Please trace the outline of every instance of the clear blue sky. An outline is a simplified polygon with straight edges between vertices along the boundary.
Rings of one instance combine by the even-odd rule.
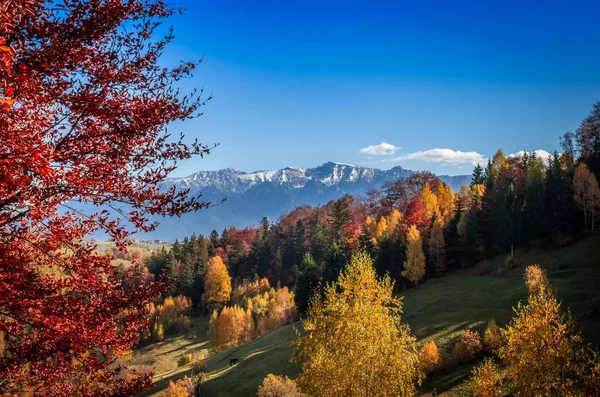
[[[165,62],[175,59],[194,60],[204,55],[205,61],[186,85],[202,87],[214,96],[199,119],[171,127],[207,143],[219,142],[221,146],[205,159],[185,162],[174,175],[231,167],[245,171],[282,168],[286,166],[313,167],[329,160],[388,169],[398,164],[412,170],[425,169],[448,174],[471,173],[473,159],[490,157],[501,146],[507,153],[537,149],[552,151],[558,148],[558,137],[565,131],[574,129],[600,98],[600,1],[529,2],[495,1],[442,2],[424,1],[285,1],[171,0],[174,5],[188,8],[186,12],[171,19],[177,39],[167,52]],[[360,149],[388,142],[387,150],[366,150],[371,153],[382,152],[386,155],[360,153]]]

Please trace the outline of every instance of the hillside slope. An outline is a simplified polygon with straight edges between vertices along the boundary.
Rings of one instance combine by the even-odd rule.
[[[431,280],[404,293],[404,320],[408,323],[421,344],[432,337],[443,352],[449,353],[461,330],[467,327],[474,327],[482,331],[489,320],[493,318],[502,326],[512,318],[512,309],[518,301],[526,298],[526,289],[523,282],[523,268],[497,271],[481,276],[477,267],[470,269],[452,272],[441,278]],[[543,249],[525,248],[516,251],[517,257],[522,264],[539,264],[547,270],[550,281],[555,286],[559,299],[569,308],[583,330],[584,339],[600,347],[600,316],[586,316],[593,309],[600,309],[600,255],[600,236],[593,236],[561,249]],[[211,397],[230,396],[254,396],[259,385],[268,373],[281,374],[295,377],[300,369],[288,362],[293,350],[289,343],[296,337],[296,331],[301,325],[297,323],[278,330],[237,348],[228,349],[208,359],[207,363],[212,371],[206,383],[202,386],[203,396]],[[435,390],[441,395],[450,396],[468,396],[470,392],[465,381],[470,375],[472,364],[433,375],[422,388],[422,392]],[[500,269],[505,256],[500,256],[484,262],[489,268]],[[160,386],[165,387],[169,380],[184,376],[182,372],[162,381]],[[229,358],[241,358],[240,364],[229,368]]]

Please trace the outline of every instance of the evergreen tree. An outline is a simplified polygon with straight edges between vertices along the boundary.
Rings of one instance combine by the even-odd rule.
[[[309,239],[311,254],[317,265],[321,265],[325,260],[328,249],[327,232],[325,226],[322,222],[319,215],[319,210],[315,209],[314,213],[310,220]]]
[[[294,292],[294,298],[297,311],[302,314],[306,313],[308,309],[311,297],[318,291],[320,279],[318,273],[317,266],[310,253],[306,253],[300,265]]]
[[[572,186],[568,173],[562,167],[559,154],[555,151],[549,160],[546,179],[545,190],[546,233],[553,241],[564,236],[568,236],[573,234],[577,228],[578,223],[573,220],[580,218],[575,215]]]
[[[528,164],[526,169],[525,198],[523,220],[525,238],[530,242],[538,241],[542,238],[544,231],[545,216],[544,199],[545,191],[544,168],[543,162],[539,159],[532,159]]]
[[[474,169],[471,180],[470,185],[471,189],[474,185],[479,184],[484,184],[485,182],[485,178],[484,171],[480,164],[478,163],[476,167]]]

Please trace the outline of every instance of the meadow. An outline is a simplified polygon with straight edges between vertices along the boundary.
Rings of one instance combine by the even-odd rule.
[[[482,262],[486,269],[491,269],[491,273],[480,275],[480,266],[449,272],[442,278],[432,279],[402,294],[404,305],[403,321],[407,322],[420,345],[431,339],[435,341],[443,355],[449,355],[462,329],[473,328],[483,332],[487,322],[493,318],[502,326],[510,321],[517,302],[526,298],[527,292],[523,280],[524,265],[538,264],[545,269],[559,299],[571,312],[581,329],[585,340],[596,346],[600,346],[600,318],[596,309],[600,306],[600,275],[596,270],[600,263],[597,253],[600,236],[592,236],[563,248],[523,248],[516,251],[516,257],[521,265],[514,269],[504,269],[505,256],[501,255]],[[265,376],[270,373],[296,378],[300,368],[289,361],[294,348],[289,344],[301,330],[301,323],[297,322],[279,329],[241,346],[222,351],[205,359],[210,370],[206,381],[201,387],[202,395],[211,397],[230,396],[253,396]],[[189,366],[176,367],[177,358],[188,353],[207,352],[206,329],[208,317],[195,317],[193,331],[140,349],[134,355],[134,363],[145,361],[156,366],[155,388],[140,395],[157,397],[169,382],[190,374]],[[421,389],[423,393],[435,391],[443,396],[464,396],[471,395],[467,380],[476,361],[468,364],[449,367],[428,377]],[[241,358],[240,364],[229,366],[229,358]]]

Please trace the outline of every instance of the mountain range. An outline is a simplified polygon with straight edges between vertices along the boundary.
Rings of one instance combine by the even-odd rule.
[[[399,166],[386,170],[356,166],[342,163],[329,162],[314,168],[287,167],[278,171],[266,170],[247,173],[230,168],[214,171],[200,171],[186,177],[170,178],[164,182],[166,188],[174,185],[179,189],[189,188],[192,195],[202,194],[202,201],[209,201],[217,205],[210,208],[176,218],[159,218],[160,225],[156,231],[144,235],[143,239],[159,239],[169,241],[180,239],[193,233],[206,235],[214,229],[220,232],[225,228],[230,226],[241,227],[258,224],[261,218],[267,216],[273,222],[283,213],[297,206],[306,204],[314,206],[321,205],[347,194],[363,196],[371,189],[380,189],[383,183],[410,176],[413,171],[407,170]],[[471,180],[469,175],[454,176],[440,175],[440,179],[451,186],[456,191]],[[226,201],[219,205],[224,198]]]

